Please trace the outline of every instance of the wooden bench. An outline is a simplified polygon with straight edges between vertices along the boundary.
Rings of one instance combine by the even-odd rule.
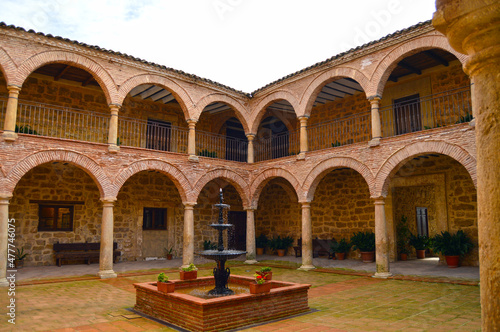
[[[313,251],[313,258],[316,258],[321,256],[325,256],[331,259],[333,258],[333,254],[331,253],[330,248],[333,243],[337,243],[335,239],[313,239],[313,245],[312,243]],[[298,240],[298,245],[293,247],[295,251],[295,256],[298,257],[302,257],[302,242],[300,237]]]
[[[56,262],[59,267],[61,266],[63,260],[84,260],[88,264],[90,264],[91,260],[99,260],[100,254],[100,243],[89,243],[54,243],[53,248],[55,254]],[[117,250],[117,244],[115,241],[113,244],[113,259],[116,264],[118,258],[121,254],[121,252]]]

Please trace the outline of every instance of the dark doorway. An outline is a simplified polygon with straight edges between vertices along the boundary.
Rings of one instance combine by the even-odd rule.
[[[171,139],[171,123],[159,120],[148,119],[147,125],[146,142],[146,148],[151,149],[165,151],[170,151]]]
[[[226,121],[226,160],[230,160],[242,162],[247,162],[247,139],[243,127],[237,118],[232,118]]]
[[[419,94],[409,96],[405,97],[394,100],[394,114],[396,130],[396,135],[399,135],[412,132],[419,131],[422,129],[421,120],[420,101]]]
[[[274,159],[289,156],[289,134],[288,130],[286,126],[282,121],[275,117],[271,116],[263,120],[262,124],[262,128],[266,128],[271,138],[270,142],[271,158]]]
[[[230,249],[241,250],[246,251],[246,211],[229,211],[229,223],[233,224],[233,228],[228,232],[228,248]]]

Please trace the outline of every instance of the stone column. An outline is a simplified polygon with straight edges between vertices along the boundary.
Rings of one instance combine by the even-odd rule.
[[[254,163],[254,150],[253,141],[255,137],[255,134],[247,134],[246,136],[248,140],[248,152],[247,161],[249,164]]]
[[[246,208],[247,217],[246,230],[246,251],[247,251],[245,264],[253,264],[257,263],[256,256],[255,232],[255,223],[254,216],[255,208]]]
[[[100,254],[100,258],[99,263],[100,265],[98,275],[101,279],[112,278],[116,278],[117,274],[113,270],[113,229],[114,225],[113,208],[116,198],[102,198],[103,207],[101,231]]]
[[[183,263],[182,267],[186,267],[193,263],[194,263],[194,207],[197,203],[191,202],[184,203],[184,221],[183,244]]]
[[[301,160],[305,159],[305,155],[308,150],[308,145],[307,126],[307,122],[309,118],[309,116],[302,116],[298,118],[300,122],[300,152],[297,159]]]
[[[436,5],[437,10],[434,14],[433,23],[437,30],[445,34],[454,50],[470,55],[464,66],[464,70],[474,84],[471,88],[471,93],[473,114],[476,120],[475,128],[476,136],[477,166],[477,190],[480,280],[482,331],[500,331],[500,174],[499,170],[500,150],[500,32],[500,2],[496,0],[437,0]]]
[[[310,270],[315,268],[313,264],[313,259],[312,236],[312,228],[310,206],[310,202],[301,202],[302,212],[302,266],[298,269],[305,270]]]
[[[9,201],[12,196],[10,195],[4,194],[0,196],[0,287],[8,287],[9,283],[6,278],[7,267],[8,249],[8,223],[9,215],[8,217],[9,205]],[[18,234],[18,232],[15,233]]]
[[[371,104],[371,116],[372,136],[372,140],[368,143],[371,147],[380,145],[381,133],[381,123],[380,116],[379,112],[380,96],[373,96],[368,98]]]
[[[21,87],[16,85],[8,85],[9,95],[7,103],[5,118],[3,137],[5,141],[11,142],[16,140],[18,136],[15,130],[17,116],[18,102],[18,98]]]
[[[376,272],[374,277],[381,278],[386,278],[392,275],[389,270],[389,251],[387,231],[387,226],[385,214],[385,197],[378,197],[374,199],[375,211],[375,230],[376,252]]]
[[[108,144],[108,151],[111,153],[115,153],[119,152],[120,148],[118,144],[118,115],[120,107],[120,105],[112,104],[110,106],[111,116],[109,125]]]
[[[189,161],[198,162],[199,160],[197,155],[196,154],[196,131],[195,133],[196,120],[190,119],[188,120],[187,120],[189,128],[188,143],[188,155],[189,155],[188,159]]]

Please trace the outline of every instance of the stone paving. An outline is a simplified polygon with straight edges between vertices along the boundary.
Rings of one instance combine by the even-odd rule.
[[[313,313],[243,329],[247,331],[430,331],[480,331],[480,298],[478,286],[415,281],[374,279],[368,276],[332,273],[332,270],[324,269],[320,271],[299,271],[294,268],[281,268],[273,267],[273,279],[313,284],[309,294],[309,305]],[[141,317],[128,310],[135,304],[135,293],[132,283],[154,281],[158,270],[145,270],[134,273],[122,273],[119,278],[106,280],[94,279],[77,281],[77,278],[68,278],[64,281],[50,280],[40,285],[26,280],[16,288],[16,326],[7,322],[8,317],[4,314],[0,322],[0,331],[175,331],[168,327]],[[231,273],[249,276],[253,275],[254,267],[242,265],[238,262],[232,262]],[[177,269],[164,269],[171,279],[178,278]],[[199,276],[211,275],[210,264],[205,268],[200,268]],[[0,298],[0,308],[6,308],[9,298],[2,294]],[[0,291],[7,293],[7,288]],[[295,263],[288,262],[289,267]]]

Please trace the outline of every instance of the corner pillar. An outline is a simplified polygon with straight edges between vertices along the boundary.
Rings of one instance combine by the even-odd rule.
[[[307,128],[307,124],[309,117],[310,116],[302,116],[298,118],[300,122],[300,152],[297,158],[297,159],[301,160],[305,160],[305,155],[308,150],[308,141]]]
[[[102,198],[103,207],[101,233],[99,269],[98,276],[102,279],[112,278],[116,278],[117,274],[113,270],[113,229],[114,225],[113,209],[116,198]]]
[[[183,244],[183,263],[182,267],[186,267],[193,263],[194,263],[194,207],[197,203],[191,202],[184,203],[184,221]]]
[[[111,104],[110,106],[111,116],[109,125],[108,142],[108,151],[111,153],[115,153],[119,152],[120,148],[118,142],[118,115],[120,107],[120,105],[115,104]]]
[[[254,163],[254,150],[253,141],[255,138],[255,134],[247,134],[246,136],[248,140],[248,148],[247,161],[249,164]]]
[[[372,134],[372,138],[370,142],[369,141],[369,146],[372,147],[380,145],[381,133],[381,121],[380,117],[379,108],[381,97],[377,95],[378,96],[369,97],[368,100],[370,101],[371,105],[371,120]]]
[[[21,88],[21,86],[14,85],[10,85],[6,88],[8,88],[9,94],[7,104],[5,117],[3,137],[6,142],[12,142],[16,140],[18,136],[15,130],[17,116],[18,102],[18,98]]]
[[[246,251],[247,251],[245,264],[253,264],[257,263],[256,256],[255,230],[255,221],[254,216],[255,212],[255,208],[246,208],[247,217],[246,230]]]
[[[13,195],[0,195],[0,287],[8,287],[9,283],[6,278],[7,269],[8,247],[8,223],[9,201]]]
[[[385,197],[378,197],[374,199],[375,211],[375,234],[376,256],[376,272],[374,277],[379,278],[387,278],[392,276],[389,269],[389,252],[387,226],[385,212]]]
[[[312,228],[310,206],[310,202],[301,202],[302,214],[302,264],[299,270],[308,270],[315,269],[313,262],[312,234]]]

